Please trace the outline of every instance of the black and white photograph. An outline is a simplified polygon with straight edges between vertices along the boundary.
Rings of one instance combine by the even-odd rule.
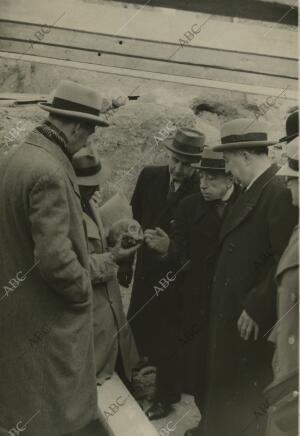
[[[299,432],[299,175],[298,0],[0,0],[0,436],[297,436]]]

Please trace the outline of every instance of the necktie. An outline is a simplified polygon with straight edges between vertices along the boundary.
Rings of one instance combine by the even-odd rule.
[[[215,202],[215,207],[218,214],[221,218],[222,218],[225,212],[226,208],[228,202],[222,201],[219,201]]]
[[[167,195],[167,200],[168,202],[174,198],[176,192],[175,187],[174,181],[172,180],[169,186],[169,191]]]

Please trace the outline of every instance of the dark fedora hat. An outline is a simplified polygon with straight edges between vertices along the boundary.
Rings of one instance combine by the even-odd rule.
[[[291,177],[298,177],[299,179],[299,137],[297,137],[292,140],[287,148],[287,155],[288,159],[286,164],[278,171],[276,175],[280,176]]]
[[[273,145],[277,142],[269,139],[268,127],[266,123],[262,121],[249,118],[237,119],[224,123],[221,129],[221,144],[213,147],[213,150],[218,151],[222,151],[252,149]]]
[[[102,180],[101,173],[100,175],[102,166],[98,156],[94,152],[87,148],[83,146],[73,157],[72,161],[75,173],[78,181],[78,185],[85,186],[95,186],[99,185]]]
[[[195,129],[187,128],[179,128],[176,132],[174,138],[168,138],[164,144],[166,148],[174,153],[179,156],[186,158],[191,162],[198,162],[200,159],[202,150],[203,150],[205,142],[205,135],[199,131]]]
[[[201,157],[200,162],[191,165],[194,167],[200,170],[219,171],[224,171],[225,173],[225,161],[222,152],[217,152],[212,150],[207,147],[205,147],[201,155]]]
[[[84,120],[88,122],[99,126],[106,127],[109,125],[100,114],[103,102],[103,99],[100,94],[91,88],[68,80],[62,80],[58,85],[48,103],[40,103],[39,106],[43,109],[53,114],[70,117],[76,119]]]
[[[298,109],[296,109],[289,115],[286,121],[286,136],[282,137],[279,141],[280,142],[289,142],[291,141],[299,135],[299,113]]]

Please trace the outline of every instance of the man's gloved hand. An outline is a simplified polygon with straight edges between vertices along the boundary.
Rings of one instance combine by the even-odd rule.
[[[117,275],[118,281],[120,285],[126,288],[128,288],[132,280],[133,272],[133,268],[131,264],[125,263],[121,263],[118,270]]]

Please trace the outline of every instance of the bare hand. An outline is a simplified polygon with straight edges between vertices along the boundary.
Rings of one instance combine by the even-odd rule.
[[[150,248],[162,255],[163,255],[167,254],[169,247],[170,243],[170,239],[168,235],[160,228],[156,227],[153,231],[153,229],[149,229],[145,230],[144,235],[145,242],[148,246]]]
[[[248,340],[252,333],[253,331],[254,333],[254,340],[257,340],[258,338],[259,331],[259,327],[257,323],[247,314],[245,310],[244,309],[237,323],[237,325],[241,338],[245,340]]]
[[[100,191],[97,190],[93,195],[92,200],[97,207],[100,207],[103,203],[102,195],[101,195]]]

